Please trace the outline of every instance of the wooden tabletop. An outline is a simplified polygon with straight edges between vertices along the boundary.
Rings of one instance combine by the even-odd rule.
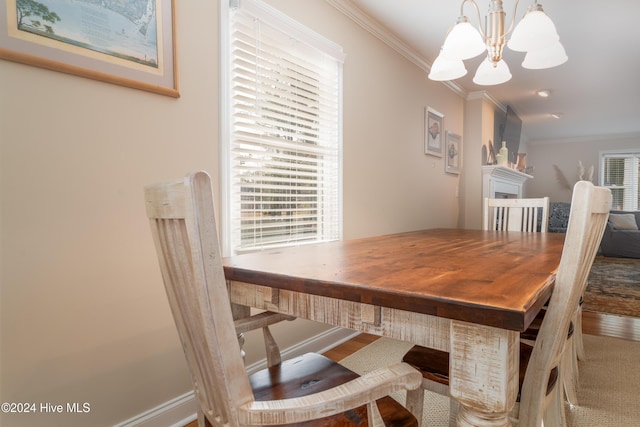
[[[230,257],[223,259],[226,278],[230,280],[438,316],[506,329],[524,331],[551,294],[556,271],[559,265],[565,235],[558,233],[529,233],[450,229],[434,229],[368,238],[298,246]]]

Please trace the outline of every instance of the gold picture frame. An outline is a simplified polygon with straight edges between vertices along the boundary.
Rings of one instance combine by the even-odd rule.
[[[0,0],[0,9],[6,17],[0,18],[0,58],[11,61],[173,97],[179,97],[175,28],[175,0],[156,0],[152,2],[128,3],[106,1],[70,6],[66,0]]]

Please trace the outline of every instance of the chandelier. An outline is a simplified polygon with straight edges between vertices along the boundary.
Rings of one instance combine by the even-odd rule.
[[[468,74],[463,61],[477,56],[486,51],[487,56],[477,69],[473,82],[479,85],[497,85],[510,80],[512,76],[508,66],[502,57],[505,44],[513,51],[526,52],[522,67],[529,69],[542,69],[554,67],[566,62],[568,58],[559,38],[554,24],[536,1],[530,6],[524,16],[514,28],[516,11],[519,0],[516,1],[509,29],[505,33],[505,15],[502,0],[490,0],[488,15],[485,19],[485,31],[482,30],[480,12],[475,0],[462,0],[460,16],[456,23],[449,31],[438,55],[431,68],[429,79],[438,81],[453,80]],[[476,8],[479,30],[473,27],[468,17],[464,15],[464,5],[469,2]]]

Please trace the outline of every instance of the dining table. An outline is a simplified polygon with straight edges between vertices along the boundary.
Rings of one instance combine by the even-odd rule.
[[[518,392],[519,352],[520,333],[526,330],[551,295],[564,244],[564,234],[456,229],[429,229],[384,235],[269,249],[223,258],[223,264],[234,314],[241,317],[252,307],[404,341],[450,352],[450,395],[460,403],[458,426],[510,426],[509,413],[514,406]]]

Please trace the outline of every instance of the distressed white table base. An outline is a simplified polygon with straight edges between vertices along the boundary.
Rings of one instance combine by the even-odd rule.
[[[508,416],[516,401],[518,389],[519,353],[519,332],[488,327],[459,321],[451,321],[450,394],[461,404],[458,415],[457,422],[459,427],[485,426],[500,427],[511,426]]]
[[[518,390],[519,333],[511,331],[428,315],[349,301],[230,281],[229,286],[230,299],[234,307],[234,313],[241,313],[249,307],[278,312],[302,318],[408,342],[445,351],[450,351],[450,393],[460,404],[457,422],[459,427],[487,426],[494,427],[504,427],[511,426],[508,415],[515,404]]]

